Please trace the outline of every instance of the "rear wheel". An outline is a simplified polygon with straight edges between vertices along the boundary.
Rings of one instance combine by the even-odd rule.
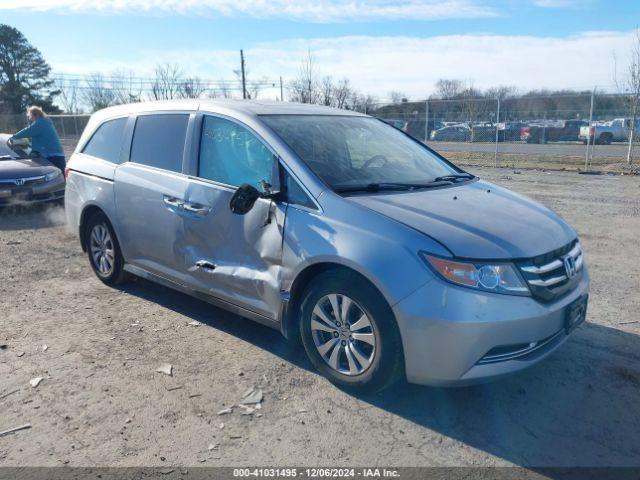
[[[113,285],[124,282],[129,278],[128,274],[124,270],[124,262],[117,239],[109,222],[105,216],[100,213],[96,213],[87,221],[85,239],[87,252],[92,269],[98,278],[106,284]]]
[[[391,309],[374,287],[357,274],[349,272],[331,271],[319,275],[306,291],[302,305],[301,334],[306,353],[315,367],[332,382],[344,388],[361,391],[373,391],[380,390],[394,383],[401,377],[403,369],[403,354],[399,332]]]

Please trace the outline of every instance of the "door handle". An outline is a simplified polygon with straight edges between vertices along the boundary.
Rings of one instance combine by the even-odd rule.
[[[186,211],[197,214],[198,215],[204,216],[208,214],[210,212],[211,208],[199,204],[187,202],[186,201],[183,205],[183,209]]]
[[[184,204],[185,203],[181,200],[175,197],[164,195],[163,198],[163,202],[168,206],[176,208],[182,208]]]
[[[204,260],[200,260],[195,263],[195,268],[199,270],[210,272],[212,272],[216,267],[214,264],[208,261]]]

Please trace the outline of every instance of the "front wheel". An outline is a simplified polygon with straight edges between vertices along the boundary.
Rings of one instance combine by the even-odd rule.
[[[399,331],[392,310],[374,287],[357,274],[349,272],[331,271],[318,276],[306,291],[302,305],[301,334],[305,351],[316,369],[333,383],[344,388],[360,391],[378,391],[391,385],[401,377],[403,369],[403,353]]]

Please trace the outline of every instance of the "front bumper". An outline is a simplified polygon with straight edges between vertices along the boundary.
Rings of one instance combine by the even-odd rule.
[[[564,325],[566,306],[589,292],[589,274],[585,264],[581,280],[574,290],[555,302],[544,304],[530,297],[486,293],[456,286],[434,279],[393,307],[403,342],[407,381],[417,384],[451,386],[478,383],[526,368],[536,363],[549,354],[565,341],[568,336],[564,331]],[[510,345],[526,344],[540,341],[539,348],[516,358],[485,363],[481,361],[493,348]]]
[[[49,182],[35,184],[22,187],[17,186],[13,187],[0,186],[0,206],[19,205],[38,203],[59,200],[64,198],[65,190],[65,177],[61,175]]]

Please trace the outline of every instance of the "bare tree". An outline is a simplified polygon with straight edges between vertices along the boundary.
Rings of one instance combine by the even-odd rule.
[[[504,100],[504,99],[518,95],[518,89],[516,86],[500,85],[502,86],[491,87],[486,90],[484,94],[485,96],[490,98]]]
[[[347,108],[347,103],[352,94],[352,90],[350,82],[346,77],[337,84],[334,91],[335,107],[342,109]]]
[[[166,100],[178,98],[180,93],[180,88],[182,81],[182,72],[177,64],[167,64],[158,65],[155,70],[155,78],[151,90],[151,98],[157,100]]]
[[[637,29],[634,36],[629,62],[625,74],[622,79],[618,79],[617,72],[615,76],[615,82],[619,91],[623,94],[630,120],[629,140],[627,156],[627,164],[631,166],[633,159],[633,146],[636,135],[636,129],[640,116],[640,29]]]
[[[351,102],[350,109],[356,111],[364,113],[368,113],[372,111],[375,107],[377,101],[376,97],[369,94],[364,94],[354,91],[351,96]]]
[[[408,97],[404,92],[396,91],[392,91],[388,93],[392,103],[396,104],[406,102],[408,102]]]
[[[439,79],[435,85],[436,92],[435,94],[437,98],[446,99],[452,99],[460,96],[465,89],[464,83],[460,80],[456,79]]]
[[[103,75],[100,73],[92,73],[86,78],[85,85],[83,92],[83,100],[93,112],[110,106],[116,104],[116,98],[113,89],[108,86]]]
[[[335,106],[335,94],[336,88],[334,84],[333,80],[331,76],[325,76],[320,83],[320,100],[322,105],[329,106]]]
[[[245,83],[246,99],[257,99],[262,88],[262,86],[265,82],[265,76],[257,80],[250,80],[250,71],[245,67],[244,77],[245,79]],[[234,69],[233,72],[238,82],[240,91],[242,92],[242,69]],[[230,96],[224,98],[231,98]]]
[[[57,79],[56,84],[60,92],[58,99],[66,113],[78,113],[80,100],[79,89],[79,80],[74,80],[76,79],[66,81],[63,79]]]
[[[178,88],[178,94],[179,98],[186,98],[195,99],[199,98],[203,95],[206,90],[205,84],[197,77],[189,77],[181,81]]]
[[[290,83],[290,100],[302,103],[319,103],[320,97],[318,86],[317,74],[312,53],[309,50],[301,65],[298,77]]]
[[[220,80],[218,90],[220,98],[221,97],[227,99],[233,98],[233,97],[230,86],[229,86],[227,81],[223,80]],[[215,98],[217,97],[212,97]]]
[[[121,70],[117,70],[112,73],[110,85],[113,91],[114,97],[114,103],[121,104],[137,102],[141,102],[142,88],[141,82],[136,79],[133,72],[131,71],[126,72]]]
[[[263,86],[268,83],[268,79],[266,77],[262,77],[258,80],[248,81],[246,86],[247,90],[247,99],[257,99]],[[245,74],[246,77],[246,71]]]

